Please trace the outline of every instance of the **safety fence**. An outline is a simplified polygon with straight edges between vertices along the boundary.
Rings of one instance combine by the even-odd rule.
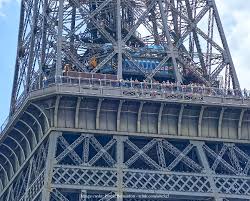
[[[19,97],[18,101],[16,102],[15,111],[17,111],[26,99],[29,94],[34,91],[47,88],[58,85],[59,86],[76,86],[91,89],[95,88],[99,89],[103,88],[114,89],[120,89],[123,93],[124,96],[134,95],[139,96],[146,96],[148,95],[152,97],[159,95],[167,99],[168,98],[173,97],[183,99],[183,98],[192,100],[192,98],[202,100],[204,96],[224,98],[240,99],[244,100],[250,98],[250,94],[249,91],[243,90],[244,91],[236,90],[226,90],[222,88],[205,87],[193,84],[187,85],[178,85],[173,83],[165,82],[160,83],[154,82],[146,82],[148,81],[141,82],[137,80],[126,80],[104,79],[100,79],[92,77],[88,78],[77,77],[61,76],[45,79],[40,82],[38,81],[34,81],[30,90],[29,93],[22,93]],[[0,128],[1,134],[7,126],[11,119],[12,118],[8,116]]]

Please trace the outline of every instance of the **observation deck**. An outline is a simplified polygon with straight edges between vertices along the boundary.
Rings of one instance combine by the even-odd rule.
[[[34,81],[30,93],[21,95],[17,103],[15,112],[1,128],[0,147],[10,146],[9,150],[3,149],[2,153],[8,157],[7,163],[2,163],[2,170],[6,176],[1,182],[0,189],[0,201],[5,201],[11,191],[11,184],[23,180],[22,175],[27,175],[32,160],[45,164],[45,160],[52,162],[55,158],[55,163],[36,167],[35,171],[39,173],[37,177],[32,177],[29,188],[18,195],[18,200],[24,201],[27,196],[30,201],[40,196],[43,188],[47,193],[46,181],[51,178],[50,191],[52,197],[59,197],[72,199],[76,196],[81,197],[83,193],[89,196],[101,193],[101,197],[112,199],[116,197],[115,192],[121,190],[124,194],[124,201],[128,196],[137,197],[142,193],[148,196],[157,194],[168,200],[190,199],[209,200],[217,195],[225,200],[247,200],[250,195],[250,154],[249,145],[250,133],[249,124],[250,114],[248,110],[250,102],[247,92],[232,91],[228,93],[222,89],[190,85],[184,86],[167,83],[142,82],[130,80],[118,80],[105,74],[103,78],[97,78],[99,74],[94,74],[87,78],[63,76],[44,80],[42,84]],[[44,154],[51,158],[47,160]]]
[[[239,124],[243,123],[242,115],[249,116],[246,111],[250,106],[250,99],[249,92],[245,90],[244,91],[232,90],[228,91],[222,88],[218,88],[199,86],[194,84],[186,85],[177,85],[173,83],[164,83],[146,82],[148,81],[140,82],[137,80],[117,80],[115,76],[105,74],[100,78],[100,74],[88,74],[88,78],[77,77],[73,76],[64,76],[54,77],[44,81],[42,83],[34,82],[31,91],[27,94],[23,93],[19,98],[16,105],[16,112],[12,117],[8,117],[2,125],[1,128],[1,133],[3,136],[15,118],[27,103],[33,100],[39,100],[45,97],[58,96],[79,96],[99,99],[100,97],[104,99],[133,101],[136,102],[149,103],[156,102],[159,106],[159,110],[162,110],[160,105],[165,105],[169,104],[175,107],[179,104],[181,106],[179,111],[177,110],[179,123],[180,123],[180,110],[181,112],[182,114],[186,106],[188,111],[192,106],[200,108],[198,114],[196,110],[198,120],[200,125],[201,124],[203,112],[210,108],[219,110],[216,118],[216,113],[214,117],[220,121],[224,118],[220,116],[228,109],[237,111]],[[240,125],[238,125],[237,136],[233,137],[233,139],[241,139],[239,132]]]

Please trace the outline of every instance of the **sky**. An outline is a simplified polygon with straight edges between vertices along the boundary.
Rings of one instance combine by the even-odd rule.
[[[250,53],[250,0],[216,0],[217,5],[222,21],[231,52],[236,68],[236,69],[242,88],[246,88],[250,89],[250,67],[249,63]],[[0,125],[2,124],[8,115],[12,84],[13,78],[16,53],[17,37],[18,31],[20,4],[20,0],[0,0],[0,70]]]

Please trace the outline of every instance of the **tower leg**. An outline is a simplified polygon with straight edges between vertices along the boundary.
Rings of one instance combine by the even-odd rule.
[[[62,134],[59,132],[52,132],[49,137],[48,155],[47,156],[46,167],[44,177],[44,185],[42,193],[42,201],[49,201],[50,199],[50,194],[52,190],[51,186],[53,170],[53,165],[56,163],[55,158],[56,148],[58,136]]]
[[[123,177],[124,159],[124,142],[126,138],[122,136],[118,136],[116,137],[117,141],[117,159],[117,166],[118,178],[117,182],[118,190],[116,193],[117,197],[117,201],[123,201]]]
[[[210,168],[209,163],[207,159],[206,154],[205,155],[202,145],[203,147],[204,142],[198,141],[192,141],[192,145],[193,143],[196,147],[198,152],[198,155],[199,159],[205,170],[210,182],[214,196],[214,201],[223,201],[223,198],[220,198],[218,194],[218,189],[216,187],[213,177],[213,172]]]

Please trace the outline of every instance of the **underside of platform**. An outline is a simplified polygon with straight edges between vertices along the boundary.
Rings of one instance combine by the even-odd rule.
[[[225,108],[220,106],[188,103],[184,104],[173,102],[164,103],[150,100],[135,100],[89,96],[77,94],[66,95],[62,93],[38,97],[39,91],[36,91],[34,97],[30,96],[24,103],[3,134],[0,146],[1,151],[0,160],[0,201],[28,201],[37,200],[48,201],[119,200],[214,200],[218,201],[227,200],[249,200],[250,192],[250,156],[248,124],[248,111],[240,107]]]

